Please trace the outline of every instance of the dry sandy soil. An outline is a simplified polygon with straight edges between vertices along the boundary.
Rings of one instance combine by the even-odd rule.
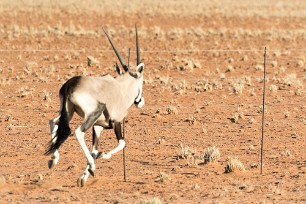
[[[42,202],[57,203],[306,203],[306,143],[305,139],[306,121],[306,2],[301,0],[287,1],[214,1],[136,1],[67,1],[14,1],[2,0],[0,4],[0,92],[1,96],[0,125],[1,134],[0,153],[0,203],[38,203]],[[116,76],[114,66],[116,59],[102,31],[102,26],[108,30],[117,46],[126,58],[128,48],[132,48],[131,67],[135,65],[135,35],[134,26],[137,22],[139,30],[142,61],[146,63],[144,93],[146,104],[142,110],[131,107],[125,127],[127,144],[126,155],[127,181],[123,182],[123,168],[121,151],[109,160],[96,159],[96,176],[89,179],[85,187],[77,187],[77,180],[86,167],[85,157],[73,133],[60,150],[61,156],[59,164],[49,171],[47,164],[50,156],[44,156],[46,145],[50,139],[49,120],[57,115],[59,107],[58,90],[65,81],[74,75],[92,75],[97,76],[107,73]],[[263,162],[263,175],[260,174],[260,155],[262,124],[263,60],[264,47],[267,48],[267,72]],[[117,144],[113,130],[105,130],[100,141],[100,151],[108,151]],[[204,163],[203,156],[208,147],[217,147],[221,155],[214,162]],[[236,158],[245,166],[245,172],[237,169],[230,173],[224,171],[231,158]],[[76,115],[70,123],[73,130],[80,124],[80,118]],[[86,139],[89,147],[91,143],[91,131],[87,131]],[[93,57],[97,62],[88,65],[87,57]]]

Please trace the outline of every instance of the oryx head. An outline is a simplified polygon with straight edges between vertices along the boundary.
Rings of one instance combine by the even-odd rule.
[[[107,37],[111,45],[123,68],[124,72],[122,73],[117,63],[116,65],[116,69],[119,75],[123,75],[127,74],[131,76],[137,80],[137,84],[138,92],[137,96],[135,97],[134,104],[135,104],[137,108],[141,108],[144,106],[143,89],[142,91],[143,83],[143,72],[145,67],[144,63],[140,62],[140,52],[138,40],[138,35],[137,28],[135,25],[136,35],[136,50],[137,62],[136,60],[137,65],[135,69],[135,72],[131,72],[116,48],[114,44],[108,34],[104,29],[103,27],[103,30]]]

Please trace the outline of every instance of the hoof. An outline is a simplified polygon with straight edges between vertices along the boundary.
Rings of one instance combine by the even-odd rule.
[[[111,154],[108,153],[104,154],[103,152],[102,157],[104,159],[110,159],[111,158]]]
[[[49,169],[53,168],[55,164],[54,165],[54,160],[49,160],[48,163],[48,167]]]
[[[91,176],[95,177],[95,175],[93,171],[91,170],[93,169],[88,169],[89,172]]]
[[[85,183],[84,179],[83,178],[79,178],[77,181],[77,186],[80,187],[84,187]]]

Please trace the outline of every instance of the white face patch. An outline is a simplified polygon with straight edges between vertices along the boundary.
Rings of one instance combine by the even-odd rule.
[[[142,95],[143,79],[143,78],[142,76],[139,80],[139,85],[138,83],[139,88],[139,92],[137,97],[135,99],[135,104],[137,108],[142,108],[144,105],[144,99]]]
[[[137,109],[138,108],[142,108],[144,106],[145,102],[144,98],[142,96],[138,104],[136,104]]]

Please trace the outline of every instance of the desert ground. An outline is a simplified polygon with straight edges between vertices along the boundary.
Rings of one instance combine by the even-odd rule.
[[[0,149],[0,203],[217,203],[306,203],[306,91],[306,2],[302,0],[238,1],[181,0],[173,1],[144,1],[134,0],[102,1],[94,0],[86,1],[0,0],[0,89],[1,99],[0,122],[1,138]],[[127,62],[129,48],[131,48],[130,70],[135,71],[135,24],[137,24],[141,51],[141,61],[145,63],[144,84],[145,105],[141,110],[132,106],[125,120],[126,156],[126,183],[123,177],[123,159],[121,151],[108,160],[96,159],[95,177],[90,177],[84,187],[77,187],[77,180],[86,168],[86,158],[73,132],[81,124],[81,118],[75,115],[70,124],[73,133],[60,148],[60,161],[53,169],[48,168],[49,156],[43,155],[50,138],[49,120],[58,115],[59,105],[58,91],[64,82],[74,76],[101,76],[107,73],[117,77],[114,65],[118,62],[103,32],[102,27],[106,29]],[[113,130],[104,130],[100,140],[100,151],[107,152],[118,144]],[[263,158],[261,175],[262,108],[264,73],[264,51],[266,47],[266,74]],[[86,134],[87,146],[91,148],[92,133],[90,129]]]

